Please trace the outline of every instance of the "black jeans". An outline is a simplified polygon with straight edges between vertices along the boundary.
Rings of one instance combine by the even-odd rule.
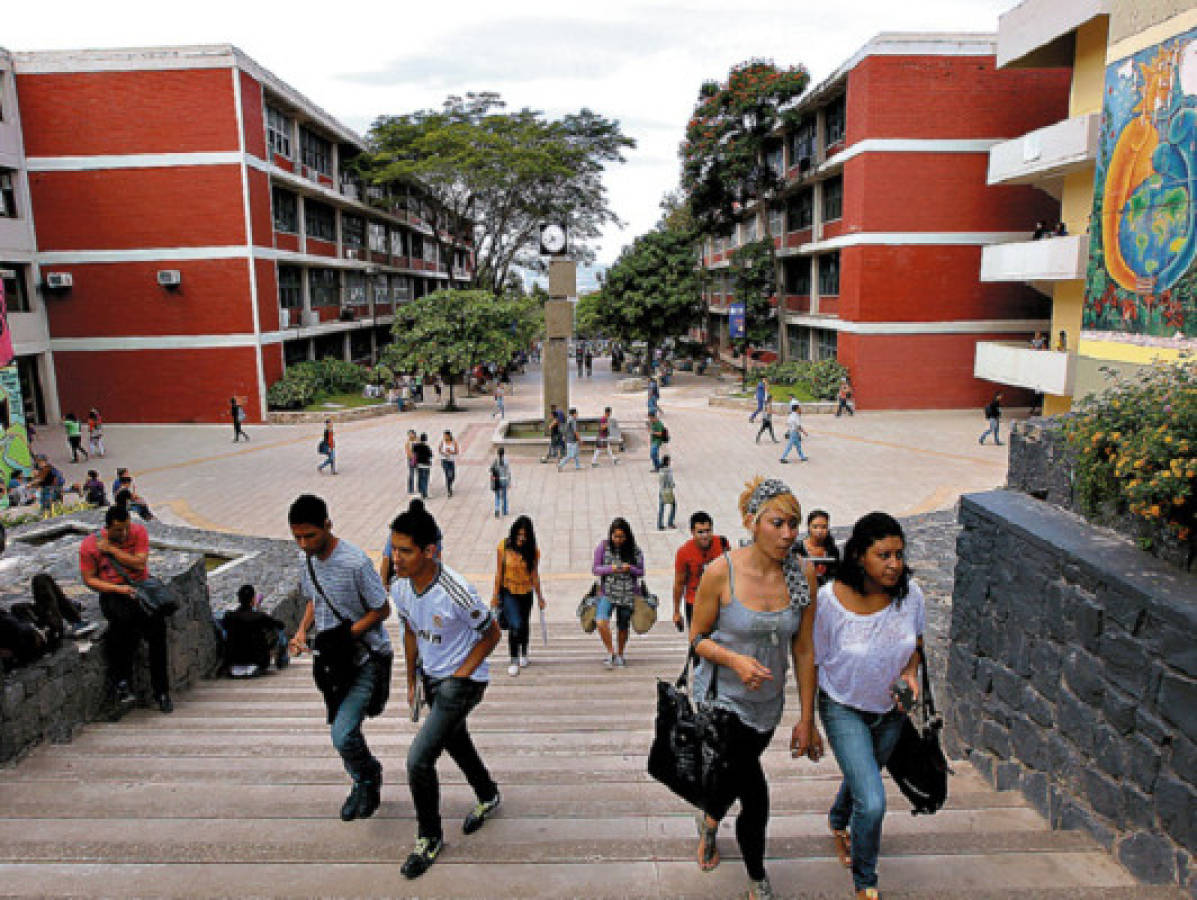
[[[114,683],[131,680],[135,653],[143,636],[148,645],[151,686],[155,696],[169,693],[169,679],[166,637],[166,619],[160,616],[149,617],[143,612],[135,599],[122,594],[102,593],[99,598],[101,610],[109,622],[109,628],[105,637],[110,673]]]
[[[65,595],[51,575],[40,573],[32,578],[32,589],[34,604],[39,621],[48,628],[58,639],[65,634],[65,622],[77,624],[82,621],[78,610]]]
[[[407,776],[417,816],[419,837],[441,839],[443,835],[439,806],[439,783],[435,764],[445,750],[461,770],[480,801],[489,801],[498,794],[498,788],[481,759],[469,734],[466,721],[468,714],[481,700],[487,685],[467,678],[450,677],[443,679],[425,678],[425,692],[428,705],[428,713],[422,726],[410,746],[407,761]]]
[[[728,767],[716,782],[707,798],[705,813],[717,822],[722,820],[735,800],[739,798],[740,808],[735,827],[737,840],[749,878],[756,881],[765,878],[764,858],[769,808],[768,785],[759,759],[773,737],[774,730],[763,733],[742,723],[738,718],[733,718],[728,742],[730,759]]]
[[[772,418],[764,418],[756,436],[756,442],[759,443],[762,435],[767,431],[774,444],[778,442],[773,429]]]
[[[515,594],[503,589],[501,597],[502,608],[504,609],[508,625],[508,636],[510,657],[513,661],[522,655],[527,656],[530,633],[530,618],[533,600],[533,593]]]

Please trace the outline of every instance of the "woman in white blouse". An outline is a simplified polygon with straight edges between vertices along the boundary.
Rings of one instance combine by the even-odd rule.
[[[881,772],[900,735],[904,713],[893,692],[896,681],[906,682],[916,699],[919,693],[918,662],[925,622],[925,600],[906,563],[904,535],[898,522],[886,513],[874,512],[862,517],[855,525],[834,580],[818,590],[813,639],[818,682],[818,709],[829,742],[844,777],[828,818],[841,863],[851,868],[857,898],[877,898],[877,864],[886,801]]]

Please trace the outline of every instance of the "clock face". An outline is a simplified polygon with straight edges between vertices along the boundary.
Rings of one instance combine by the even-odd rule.
[[[565,248],[566,242],[566,234],[564,229],[558,224],[550,224],[543,227],[541,233],[541,241],[543,248],[551,254],[556,254],[561,252]]]

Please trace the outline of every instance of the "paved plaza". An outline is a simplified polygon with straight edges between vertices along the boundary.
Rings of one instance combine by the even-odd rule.
[[[657,483],[648,459],[644,393],[621,393],[605,359],[599,359],[591,378],[576,379],[571,365],[571,398],[582,416],[597,415],[609,404],[630,441],[616,468],[605,457],[595,469],[584,447],[581,472],[541,464],[532,451],[511,450],[510,515],[532,515],[542,547],[544,573],[551,578],[588,577],[592,550],[614,516],[626,517],[643,547],[653,588],[666,592],[671,562],[692,511],[703,508],[714,516],[717,529],[734,540],[743,535],[735,509],[743,483],[757,473],[780,476],[794,486],[805,510],[824,507],[838,529],[874,508],[905,516],[952,507],[960,493],[990,489],[1005,483],[1006,449],[976,443],[984,424],[980,411],[866,412],[853,417],[805,416],[807,463],[779,464],[781,444],[753,443],[757,427],[747,422],[749,411],[708,406],[719,381],[682,373],[660,398],[677,485],[679,533],[656,531]],[[479,395],[463,400],[463,411],[447,415],[431,402],[416,410],[337,426],[338,476],[316,473],[321,425],[250,426],[251,443],[231,444],[231,427],[206,425],[108,426],[109,456],[97,462],[106,482],[117,465],[130,467],[140,491],[167,522],[289,539],[285,509],[300,492],[315,492],[327,498],[338,534],[378,555],[389,522],[408,502],[403,444],[408,427],[428,434],[433,447],[445,427],[462,441],[456,496],[447,499],[439,465],[434,465],[430,506],[446,537],[446,561],[480,584],[493,575],[494,549],[513,519],[495,520],[487,470],[493,454],[493,399]],[[507,401],[507,416],[517,418],[541,415],[540,369],[531,365]],[[37,444],[74,480],[88,465],[70,465],[64,438],[47,430]],[[777,410],[774,426],[780,440],[784,431],[784,410]]]

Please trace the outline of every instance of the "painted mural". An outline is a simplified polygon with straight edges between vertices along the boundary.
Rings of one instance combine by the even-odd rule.
[[[1093,330],[1164,336],[1197,336],[1197,91],[1197,32],[1196,28],[1107,67],[1103,116],[1096,172],[1094,211],[1083,327]]]

